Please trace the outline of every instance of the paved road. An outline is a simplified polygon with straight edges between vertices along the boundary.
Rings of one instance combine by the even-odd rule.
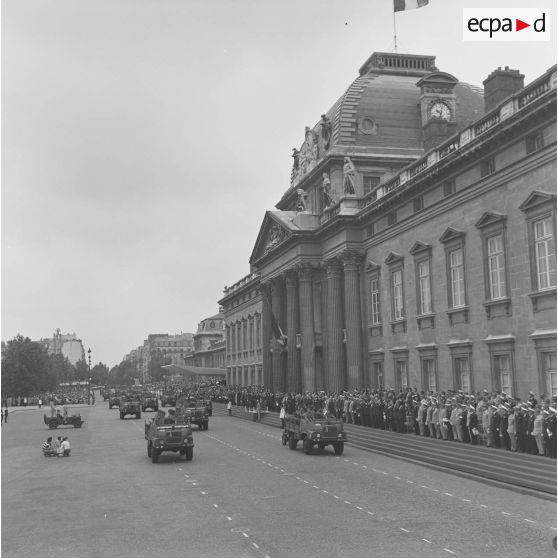
[[[73,455],[67,459],[43,458],[39,450],[43,440],[51,433],[42,422],[42,411],[28,410],[11,414],[9,424],[2,427],[2,556],[12,558],[55,557],[59,558],[183,556],[239,558],[407,557],[542,557],[555,555],[550,542],[556,531],[556,503],[466,479],[349,446],[339,458],[330,449],[308,456],[281,445],[278,428],[216,414],[210,421],[209,431],[195,431],[194,461],[185,462],[173,454],[164,454],[156,465],[147,458],[143,431],[144,417],[119,420],[117,410],[102,404],[81,410],[86,422],[83,428],[54,431],[70,437]]]
[[[450,469],[456,474],[470,477],[485,482],[506,486],[511,489],[556,501],[557,463],[554,459],[485,447],[440,440],[347,424],[345,428],[349,438],[348,446],[397,457],[428,466],[445,470]],[[261,423],[280,428],[280,420],[277,413],[263,414]],[[233,416],[251,421],[253,414],[244,412],[243,408],[233,407]],[[224,404],[214,404],[214,413],[226,415],[227,411]]]

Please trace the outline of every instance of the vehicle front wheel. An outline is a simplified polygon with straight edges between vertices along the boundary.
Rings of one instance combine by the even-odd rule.
[[[125,415],[123,414],[125,413],[120,413],[120,419],[123,420]]]
[[[50,421],[49,424],[49,429],[57,429],[58,425],[57,421]]]
[[[141,417],[141,413],[139,412],[137,413],[136,414],[136,419],[140,419]]]
[[[305,454],[310,454],[312,453],[313,443],[309,438],[305,438],[303,441],[303,450]]]
[[[344,450],[344,442],[342,441],[334,444],[334,451],[335,455],[342,455]]]
[[[148,441],[147,444],[147,456],[150,457],[152,456],[152,447],[151,442]]]
[[[157,463],[159,458],[159,450],[152,448],[151,453],[151,457],[152,463]]]
[[[282,445],[286,446],[285,445],[287,444],[288,438],[287,434],[284,432],[283,431],[282,438]]]
[[[185,453],[186,461],[191,461],[193,458],[193,447],[187,447]]]
[[[73,426],[75,427],[73,428],[81,428],[82,424],[82,422],[80,421],[76,421],[78,422],[74,422]]]
[[[297,441],[293,433],[292,432],[289,436],[288,445],[289,445],[289,449],[294,450],[296,449],[297,445]]]

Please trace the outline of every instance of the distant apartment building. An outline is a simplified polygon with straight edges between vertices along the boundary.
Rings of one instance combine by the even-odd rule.
[[[185,361],[181,363],[191,367],[210,368],[225,368],[225,343],[223,327],[224,327],[224,315],[220,313],[203,320],[198,324],[197,333],[193,335],[194,351],[186,356]]]
[[[165,333],[149,334],[143,345],[125,355],[124,360],[134,363],[144,384],[150,380],[150,366],[153,359],[157,358],[165,364],[173,364],[180,365],[184,364],[185,360],[194,350],[194,337],[192,333],[183,333],[171,335]]]
[[[85,353],[82,340],[77,338],[76,333],[66,334],[62,334],[58,328],[51,338],[45,338],[38,341],[45,346],[49,355],[53,355],[60,354],[67,358],[70,363],[75,366],[79,361],[85,358]]]

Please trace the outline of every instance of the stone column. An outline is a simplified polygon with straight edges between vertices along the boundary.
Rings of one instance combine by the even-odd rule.
[[[273,352],[272,358],[273,366],[273,390],[276,392],[285,392],[285,380],[283,370],[283,348],[275,338],[272,342]],[[284,295],[283,279],[277,278],[272,282],[271,289],[271,308],[277,322],[283,332],[285,330],[283,305]]]
[[[288,351],[287,356],[287,391],[296,393],[300,393],[302,387],[301,380],[299,350],[296,346],[296,335],[299,331],[298,282],[298,276],[294,270],[288,271],[285,278],[286,286],[286,303],[287,307],[286,318],[286,334],[288,337],[287,347]]]
[[[262,300],[262,335],[261,339],[262,357],[262,376],[262,382],[265,387],[273,391],[272,358],[270,351],[271,327],[271,294],[269,284],[261,284]]]
[[[357,389],[363,388],[362,350],[361,308],[360,299],[360,281],[359,272],[360,264],[358,255],[354,254],[348,254],[343,257],[344,272],[345,316],[346,340],[347,370],[347,386],[348,390]]]
[[[343,337],[343,319],[341,263],[338,260],[334,259],[327,263],[327,306],[326,310],[327,332],[327,374],[326,389],[332,391],[339,392],[345,389],[346,385],[346,378]]]
[[[309,265],[304,265],[299,267],[299,296],[300,328],[302,340],[301,352],[302,388],[302,392],[314,392],[316,387],[315,352],[314,329],[313,280],[313,270]]]

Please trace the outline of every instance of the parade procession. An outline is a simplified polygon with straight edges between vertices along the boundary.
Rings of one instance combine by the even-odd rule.
[[[404,557],[516,558],[557,556],[556,202],[557,107],[556,18],[554,7],[533,7],[518,0],[496,0],[484,7],[470,0],[281,1],[221,0],[8,0],[3,3],[2,344],[1,386],[2,502],[0,553],[7,558],[147,558],[191,554],[201,558],[294,558]]]

